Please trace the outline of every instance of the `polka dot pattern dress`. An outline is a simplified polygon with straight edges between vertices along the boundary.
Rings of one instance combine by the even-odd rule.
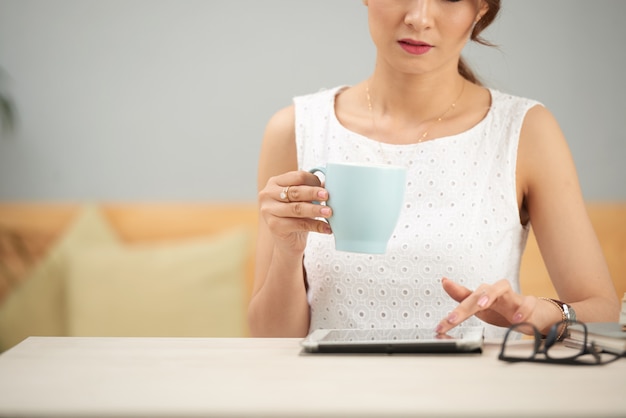
[[[310,233],[304,259],[309,286],[308,295],[311,311],[310,331],[320,328],[433,328],[457,305],[441,288],[441,277],[450,278],[471,289],[505,278],[509,280],[514,289],[519,290],[519,267],[529,228],[520,224],[516,193],[515,173],[519,135],[525,115],[537,102],[491,90],[492,105],[484,120],[463,133],[417,144],[401,145],[384,144],[350,131],[341,125],[334,112],[334,100],[341,87],[294,98],[296,113],[296,137],[299,168],[306,170],[332,162],[386,163],[408,167],[404,206],[385,255],[372,255],[335,251],[333,235]],[[486,337],[499,337],[506,331],[471,317],[465,325],[485,325]]]

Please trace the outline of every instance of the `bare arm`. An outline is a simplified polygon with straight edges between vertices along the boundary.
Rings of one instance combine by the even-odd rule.
[[[520,178],[525,186],[524,191],[526,205],[543,259],[560,299],[572,305],[581,321],[616,321],[619,313],[619,303],[601,247],[587,213],[574,163],[567,144],[559,126],[551,113],[545,108],[539,106],[530,110],[525,121],[520,144],[518,168]]]
[[[587,214],[574,163],[564,136],[552,114],[545,107],[537,106],[529,110],[524,121],[520,138],[517,169],[517,190],[521,219],[529,218],[551,279],[561,300],[573,306],[579,320],[588,322],[607,321],[616,321],[619,314],[619,302],[599,243]],[[548,301],[538,299],[538,295],[526,296],[514,293],[508,281],[502,280],[492,285],[482,285],[477,289],[471,290],[449,280],[443,280],[443,287],[450,296],[460,303],[437,327],[438,332],[446,332],[473,314],[491,324],[505,326],[524,321],[531,322],[544,332],[553,324],[561,320],[562,316],[558,308]]]
[[[323,201],[327,199],[327,193],[320,185],[318,178],[310,173],[297,171],[294,110],[292,106],[277,112],[268,123],[264,136],[258,168],[259,227],[257,245],[255,279],[252,298],[248,310],[248,321],[253,336],[304,336],[308,331],[310,318],[305,286],[305,276],[302,260],[309,230],[330,234],[329,225],[313,217],[328,217],[331,211],[323,206],[312,204],[313,200]],[[280,199],[280,193],[289,185],[289,201]]]

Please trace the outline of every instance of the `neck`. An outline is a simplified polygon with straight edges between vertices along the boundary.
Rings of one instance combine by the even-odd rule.
[[[383,72],[375,71],[371,78],[367,81],[371,98],[372,110],[382,118],[391,118],[399,123],[407,122],[420,123],[438,117],[457,101],[464,85],[467,81],[456,72],[450,74],[424,75],[402,75],[386,76]]]

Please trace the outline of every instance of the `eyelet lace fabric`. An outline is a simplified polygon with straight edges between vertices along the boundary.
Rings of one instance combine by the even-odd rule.
[[[491,90],[492,105],[484,119],[465,132],[416,144],[396,145],[381,143],[348,130],[336,119],[333,101],[342,86],[294,99],[296,114],[296,138],[299,168],[306,170],[332,162],[386,163],[407,167],[406,195],[399,221],[384,255],[371,255],[335,251],[333,236],[310,233],[304,259],[309,287],[308,295],[311,311],[311,330],[322,328],[434,328],[457,304],[442,290],[441,277],[447,277],[471,289],[505,278],[519,291],[519,272],[521,257],[527,239],[529,226],[520,225],[517,202],[515,175],[519,135],[525,115],[537,102]],[[485,324],[476,318],[470,318],[465,325],[485,325],[487,337],[501,337],[506,330]]]

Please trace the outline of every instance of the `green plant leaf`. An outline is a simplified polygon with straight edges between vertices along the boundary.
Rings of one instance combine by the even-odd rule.
[[[11,101],[6,97],[0,95],[0,125],[3,132],[12,132],[15,127],[15,116],[16,118],[14,107]]]

